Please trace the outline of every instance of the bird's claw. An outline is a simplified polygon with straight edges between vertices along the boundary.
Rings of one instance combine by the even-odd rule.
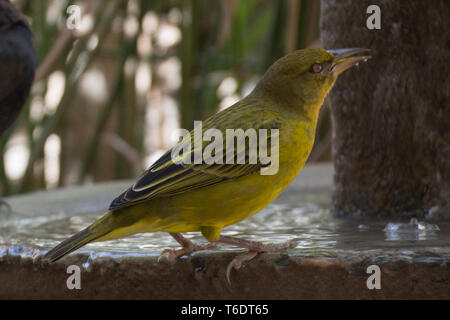
[[[185,249],[187,248],[183,248],[181,249],[176,250],[172,249],[166,249],[162,251],[158,258],[158,263],[162,258],[163,256],[167,254],[167,257],[168,261],[172,262],[173,261],[177,258],[189,253],[190,252]]]
[[[163,256],[167,254],[167,259],[171,262],[182,256],[191,254],[192,252],[211,249],[216,247],[216,243],[209,243],[201,245],[199,245],[191,243],[189,246],[183,247],[180,249],[174,250],[176,249],[166,249],[162,251],[158,258],[158,262],[160,261]]]
[[[226,271],[226,277],[229,285],[231,286],[230,275],[231,272],[233,268],[236,270],[240,269],[242,265],[244,262],[252,260],[259,252],[254,250],[250,250],[248,251],[235,257],[228,265]]]
[[[297,240],[293,240],[280,244],[271,244],[265,245],[261,243],[257,242],[253,243],[255,247],[244,253],[234,258],[228,265],[226,271],[226,277],[229,284],[231,287],[230,274],[233,268],[236,270],[240,269],[243,263],[251,260],[259,253],[265,252],[285,250],[294,248],[297,244]]]

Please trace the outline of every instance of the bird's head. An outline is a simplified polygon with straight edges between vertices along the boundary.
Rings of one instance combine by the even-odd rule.
[[[274,63],[265,74],[257,86],[255,92],[273,99],[290,108],[298,108],[309,116],[317,115],[325,97],[333,85],[339,75],[344,71],[353,66],[370,58],[367,54],[369,50],[358,48],[334,50],[327,50],[319,48],[313,48],[309,49],[299,50],[285,56]]]

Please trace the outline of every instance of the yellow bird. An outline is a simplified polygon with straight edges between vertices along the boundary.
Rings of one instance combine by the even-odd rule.
[[[245,144],[244,157],[237,144],[230,152],[226,143],[221,144],[211,155],[223,154],[223,163],[217,162],[180,161],[193,158],[196,150],[204,151],[207,145],[204,141],[196,146],[195,129],[190,133],[194,140],[183,140],[178,146],[192,146],[189,150],[174,158],[173,148],[155,162],[135,183],[112,202],[107,213],[93,224],[59,244],[45,255],[48,260],[55,261],[90,242],[111,240],[141,233],[162,231],[169,232],[182,247],[178,250],[164,250],[162,255],[167,253],[171,259],[197,251],[213,247],[218,243],[230,244],[242,248],[248,248],[247,252],[235,258],[227,267],[227,279],[232,268],[239,268],[242,262],[252,259],[257,253],[287,249],[296,245],[292,242],[279,245],[266,244],[220,235],[222,228],[252,216],[273,201],[295,178],[305,163],[313,146],[317,120],[320,108],[327,94],[341,73],[352,66],[367,60],[367,49],[353,49],[327,50],[318,48],[298,50],[276,61],[268,70],[250,94],[232,106],[210,117],[202,123],[202,133],[214,128],[225,135],[227,129],[257,130],[266,129],[268,141],[278,141],[277,145],[270,145],[274,149],[266,150],[276,162],[276,174],[263,174],[263,169],[274,163],[251,162],[248,155],[255,145]],[[182,236],[182,232],[200,231],[210,243],[198,246]],[[231,154],[232,159],[245,161],[225,162],[225,156]]]

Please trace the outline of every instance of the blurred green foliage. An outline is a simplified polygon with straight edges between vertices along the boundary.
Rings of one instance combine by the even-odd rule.
[[[8,141],[18,132],[25,132],[29,154],[24,176],[16,181],[7,177],[3,156],[0,160],[0,195],[7,195],[46,188],[44,158],[44,145],[49,136],[55,133],[60,137],[61,145],[58,186],[94,181],[135,177],[140,168],[125,153],[112,149],[107,153],[102,146],[102,137],[106,131],[113,131],[138,158],[146,156],[144,121],[148,109],[134,89],[134,79],[126,73],[127,62],[131,57],[138,61],[147,61],[152,66],[170,57],[178,57],[181,67],[181,84],[173,95],[178,104],[180,127],[192,129],[194,120],[203,119],[217,111],[221,100],[217,93],[218,88],[224,77],[230,76],[237,80],[237,92],[242,94],[245,85],[261,76],[275,60],[293,50],[310,46],[319,46],[319,27],[320,1],[316,0],[148,0],[127,1],[123,0],[75,1],[47,0],[17,0],[16,4],[30,19],[36,50],[38,54],[39,78],[35,82],[31,96],[19,120],[1,137],[0,144],[1,155],[5,152]],[[88,119],[89,137],[77,142],[83,146],[75,150],[69,142],[71,135],[77,135],[70,124],[79,107],[76,103],[79,92],[79,81],[91,65],[99,62],[107,65],[111,72],[108,76],[109,95],[105,101],[95,107],[96,112]],[[181,39],[177,44],[164,50],[152,50],[151,55],[141,56],[137,48],[144,18],[149,11],[162,19],[177,13],[181,19],[174,23],[181,33]],[[30,101],[38,96],[44,99],[47,92],[49,75],[56,70],[63,71],[66,82],[63,94],[54,112],[47,113],[37,121],[30,116]],[[76,35],[66,27],[67,7],[73,4],[80,4],[92,17],[93,23],[89,31],[81,35]],[[328,116],[323,116],[319,126],[318,143],[321,149],[329,149],[330,134]],[[138,31],[130,36],[125,33],[125,20],[131,16],[138,22]],[[89,42],[94,34],[98,37],[98,45],[92,48]],[[152,87],[161,86],[157,76],[152,75]],[[98,175],[104,167],[109,168],[106,175]],[[75,179],[70,168],[76,162]],[[325,151],[321,150],[319,155],[312,156],[318,160]]]

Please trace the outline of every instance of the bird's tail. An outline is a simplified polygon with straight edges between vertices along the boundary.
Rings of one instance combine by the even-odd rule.
[[[55,247],[48,252],[43,258],[51,262],[55,262],[66,255],[91,242],[104,236],[112,231],[112,223],[110,223],[112,219],[112,212],[108,212],[107,214],[91,225],[67,239],[63,241]]]
[[[69,238],[65,240],[49,251],[43,258],[51,262],[55,262],[66,255],[79,248],[101,236],[102,235],[95,235],[87,228]]]

